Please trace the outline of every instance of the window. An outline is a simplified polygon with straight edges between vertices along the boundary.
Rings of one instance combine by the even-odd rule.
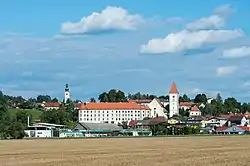
[[[80,118],[80,121],[82,121],[82,118]]]

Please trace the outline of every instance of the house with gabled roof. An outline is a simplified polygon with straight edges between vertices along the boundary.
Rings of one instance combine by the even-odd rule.
[[[228,126],[244,126],[249,125],[249,121],[248,118],[247,120],[245,116],[241,116],[233,115],[235,116],[231,116],[228,120],[225,125]]]
[[[189,116],[201,116],[201,112],[197,105],[194,105],[194,107],[193,105],[189,111]]]
[[[230,126],[232,127],[222,126],[224,127],[220,127],[216,128],[215,133],[218,134],[242,134],[250,132],[250,127],[246,126]]]
[[[190,110],[191,108],[195,103],[191,102],[180,102],[179,107],[180,105],[180,109],[182,109],[186,111],[186,110]]]
[[[60,107],[61,103],[57,102],[44,102],[40,105],[46,110],[58,110]]]
[[[164,107],[164,106],[159,99],[155,98],[147,105],[151,110],[151,114],[150,117],[152,118],[161,116],[167,119],[167,113],[165,108]]]

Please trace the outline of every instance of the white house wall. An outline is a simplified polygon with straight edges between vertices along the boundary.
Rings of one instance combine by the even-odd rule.
[[[201,112],[199,111],[190,111],[190,116],[200,116],[201,114]]]
[[[158,114],[158,116],[162,116],[166,118],[167,118],[167,117],[164,112],[165,112],[165,108],[163,108],[159,102],[158,103],[157,99],[155,99],[151,101],[148,105],[148,106],[151,110],[150,118],[151,117],[156,117]]]
[[[37,137],[41,138],[52,137],[52,131],[50,130],[25,130],[25,133],[30,137],[32,137],[39,138]],[[32,136],[31,132],[34,132],[34,135]]]
[[[150,117],[150,110],[79,110],[79,122],[99,123],[107,122],[116,124],[121,123],[124,121],[139,120],[141,120],[146,117]]]
[[[173,115],[179,115],[179,95],[176,93],[170,93],[169,96],[169,117],[173,117]]]

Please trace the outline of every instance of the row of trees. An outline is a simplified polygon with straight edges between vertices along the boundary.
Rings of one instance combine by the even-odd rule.
[[[19,139],[24,137],[25,136],[24,127],[25,129],[25,124],[23,121],[23,117],[20,112],[15,116],[11,116],[8,111],[7,107],[7,103],[5,98],[1,92],[0,95],[0,139],[12,138]]]
[[[221,114],[236,113],[243,113],[243,114],[250,110],[250,103],[242,103],[236,100],[235,98],[231,97],[227,98],[223,101],[221,96],[219,95],[221,94],[217,94],[217,96],[215,100],[212,100],[211,104],[206,104],[205,108],[201,108],[201,111],[203,115],[217,115]]]
[[[198,126],[169,126],[169,124],[165,123],[160,123],[158,124],[150,125],[150,128],[152,132],[152,135],[156,136],[157,135],[185,135],[196,134],[200,134],[200,127]]]

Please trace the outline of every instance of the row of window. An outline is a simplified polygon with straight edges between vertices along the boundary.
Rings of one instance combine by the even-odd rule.
[[[80,112],[79,116],[82,117],[98,117],[96,116],[100,117],[102,115],[102,117],[109,117],[109,115],[110,114],[92,114],[94,115],[90,114],[91,115],[85,114],[81,114]],[[113,117],[113,116],[118,117],[128,117],[126,116],[131,117],[138,117],[136,116],[140,117],[141,115],[139,114],[133,114],[135,115],[129,114],[111,114],[110,116]],[[145,117],[146,114],[144,114],[141,116]],[[149,116],[149,114],[146,115]]]
[[[133,118],[80,118],[79,120],[80,122],[85,121],[83,122],[90,121],[95,121],[93,122],[98,121],[111,121],[109,120],[114,121],[114,120],[119,121],[126,121],[133,120]]]
[[[133,110],[129,111],[115,111],[111,110],[113,111],[108,110],[104,111],[103,109],[103,111],[99,111],[98,109],[98,111],[84,110],[80,110],[80,113],[111,113],[109,112],[114,113],[138,113],[142,112],[145,113],[145,112],[149,113],[150,111],[151,110],[145,111],[146,110],[140,111]]]

